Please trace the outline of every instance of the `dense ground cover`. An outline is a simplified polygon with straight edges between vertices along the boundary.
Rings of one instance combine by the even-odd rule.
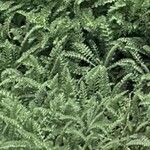
[[[44,0],[0,0],[0,150],[150,150],[150,0]]]

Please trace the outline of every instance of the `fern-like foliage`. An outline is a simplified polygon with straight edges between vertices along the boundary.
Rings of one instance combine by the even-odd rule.
[[[59,1],[49,0],[0,0],[0,104],[0,150],[106,150],[150,150],[150,0],[63,0]]]

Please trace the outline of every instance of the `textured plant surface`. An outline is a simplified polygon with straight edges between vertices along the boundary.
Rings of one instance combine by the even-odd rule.
[[[0,150],[150,150],[150,0],[13,0],[0,0]]]

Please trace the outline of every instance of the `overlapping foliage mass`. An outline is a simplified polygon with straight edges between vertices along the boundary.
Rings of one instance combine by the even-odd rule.
[[[13,0],[0,0],[0,150],[150,150],[150,0]]]

